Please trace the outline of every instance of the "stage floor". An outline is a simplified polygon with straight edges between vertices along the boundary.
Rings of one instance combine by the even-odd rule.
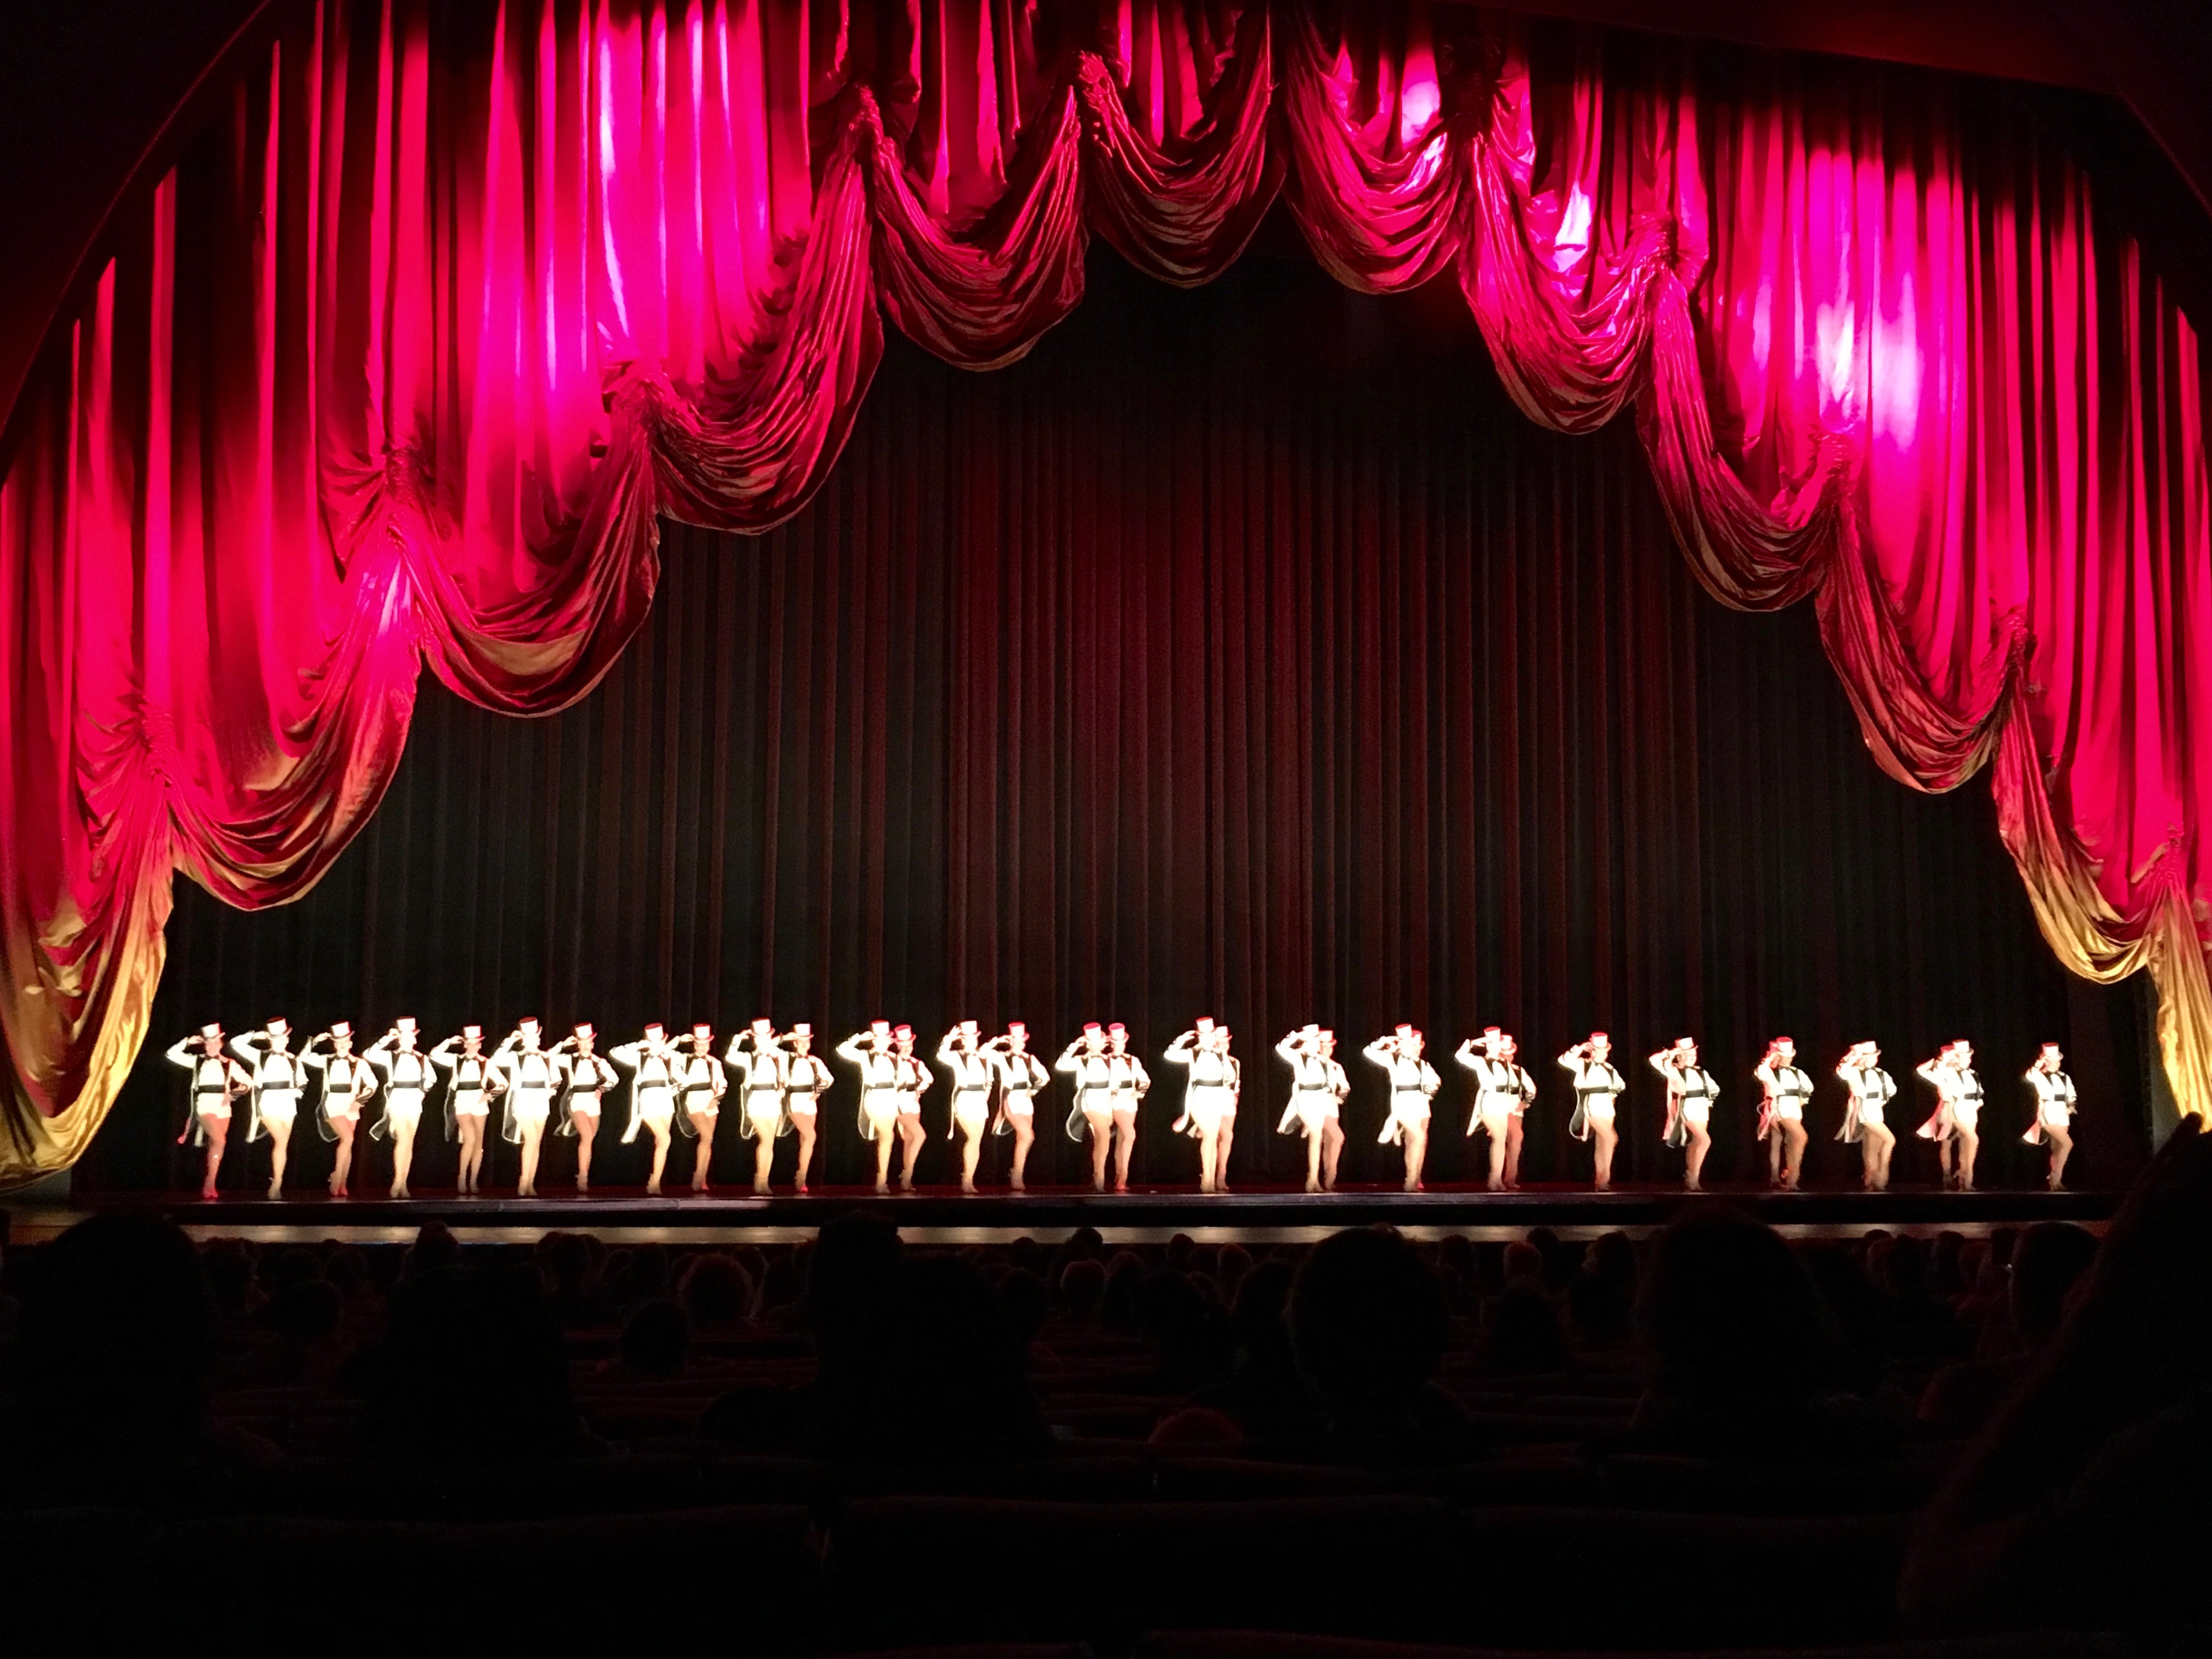
[[[1388,1223],[1423,1238],[1457,1232],[1480,1240],[1515,1239],[1539,1224],[1581,1238],[1616,1229],[1640,1234],[1697,1201],[1731,1203],[1795,1236],[1855,1234],[1876,1226],[1899,1231],[1976,1233],[2051,1218],[2101,1227],[2118,1208],[2118,1193],[1988,1190],[1966,1194],[1907,1188],[1876,1194],[1845,1190],[1772,1191],[1764,1188],[1711,1188],[1701,1199],[1674,1188],[1530,1188],[1502,1194],[1475,1188],[1433,1188],[1414,1194],[1382,1186],[1347,1188],[1327,1195],[1263,1188],[1206,1196],[1187,1188],[1141,1188],[1111,1195],[1076,1188],[1034,1188],[1022,1194],[935,1187],[882,1196],[866,1188],[818,1188],[805,1196],[781,1191],[760,1198],[744,1188],[648,1197],[639,1188],[598,1188],[587,1196],[551,1192],[533,1199],[427,1194],[398,1202],[380,1195],[334,1200],[318,1188],[276,1200],[228,1194],[210,1202],[180,1194],[112,1194],[92,1202],[7,1204],[12,1238],[27,1242],[50,1237],[94,1209],[164,1215],[200,1237],[393,1242],[434,1221],[482,1242],[528,1242],[553,1229],[588,1231],[611,1239],[772,1243],[802,1239],[829,1218],[858,1211],[888,1218],[916,1242],[992,1243],[1026,1235],[1054,1243],[1079,1226],[1093,1226],[1110,1240],[1163,1240],[1180,1231],[1206,1242],[1311,1240],[1346,1227]]]

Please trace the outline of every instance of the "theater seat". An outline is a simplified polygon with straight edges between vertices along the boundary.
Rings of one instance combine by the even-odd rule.
[[[1135,1659],[1690,1659],[1681,1650],[1557,1650],[1423,1645],[1274,1632],[1201,1631],[1150,1633],[1138,1644]],[[1732,1650],[1728,1659],[2193,1659],[2208,1650],[2205,1632],[2157,1637],[2115,1633],[2027,1632],[1950,1640],[1812,1648],[1765,1648]]]
[[[650,1515],[462,1524],[294,1518],[203,1521],[177,1528],[169,1552],[176,1583],[171,1610],[205,1609],[173,1650],[197,1659],[251,1659],[260,1655],[384,1656],[598,1659],[636,1649],[647,1632],[654,1646],[735,1656],[779,1656],[806,1649],[817,1577],[808,1516],[795,1506],[703,1509]]]
[[[1108,1650],[1123,1646],[1145,1627],[1265,1625],[1305,1630],[1405,1634],[1431,1631],[1457,1593],[1454,1511],[1433,1498],[1348,1497],[1219,1504],[1079,1504],[895,1497],[855,1501],[830,1528],[825,1566],[840,1635],[849,1647],[953,1640],[1089,1640]]]
[[[20,1655],[95,1656],[99,1658],[144,1652],[167,1615],[161,1598],[146,1591],[161,1554],[161,1534],[155,1516],[129,1509],[86,1508],[0,1510],[0,1651]]]

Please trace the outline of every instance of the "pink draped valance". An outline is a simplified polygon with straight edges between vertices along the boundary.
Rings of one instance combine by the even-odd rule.
[[[1416,3],[1344,27],[1296,3],[322,3],[301,13],[148,201],[48,373],[26,391],[0,497],[0,951],[10,1091],[0,1108],[0,1182],[66,1166],[88,1143],[143,1040],[176,868],[242,906],[283,902],[313,884],[375,806],[404,745],[421,659],[463,696],[519,714],[551,711],[587,692],[642,622],[657,575],[655,514],[757,531],[795,512],[833,463],[890,324],[945,359],[981,368],[1012,361],[1080,300],[1091,234],[1164,282],[1201,283],[1232,262],[1279,193],[1328,270],[1370,291],[1455,275],[1521,408],[1562,431],[1587,431],[1632,408],[1683,550],[1716,598],[1756,609],[1811,596],[1877,763],[1916,787],[1949,789],[1989,763],[2004,833],[2053,948],[2079,973],[2155,975],[2166,1068],[2185,1110],[2212,1107],[2207,891],[2198,858],[2212,781],[2212,581],[2198,351],[2191,328],[2126,241],[2099,224],[2087,182],[2002,88],[1868,67],[1718,52]]]

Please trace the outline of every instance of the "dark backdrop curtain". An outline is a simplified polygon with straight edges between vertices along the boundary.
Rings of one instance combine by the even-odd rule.
[[[1553,1054],[1597,1024],[1613,1032],[1630,1078],[1622,1167],[1638,1181],[1678,1174],[1645,1052],[1693,1032],[1724,1090],[1711,1173],[1723,1181],[1763,1168],[1750,1071],[1770,1034],[1794,1033],[1822,1084],[1808,1174],[1834,1182],[1855,1170],[1829,1066],[1847,1040],[1877,1036],[1904,1087],[1907,1130],[1927,1109],[1910,1066],[1954,1034],[1977,1039],[1990,1088],[1984,1179],[2033,1179],[2021,1070],[2046,1036],[2067,1042],[2085,1090],[2081,1180],[2118,1179],[2140,1155],[2145,1077],[2135,990],[2071,981],[2043,945],[1982,790],[1916,796],[1872,766],[1807,608],[1759,617],[1712,605],[1674,550],[1642,452],[1625,424],[1570,439],[1534,427],[1507,400],[1456,294],[1376,299],[1345,290],[1304,258],[1255,256],[1194,292],[1154,286],[1099,251],[1086,304],[1013,368],[972,375],[894,339],[842,459],[805,513],[757,539],[669,526],[665,577],[647,627],[588,701],[553,719],[517,722],[428,684],[386,803],[320,885],[291,908],[240,914],[180,882],[151,1044],[81,1178],[119,1188],[178,1182],[181,1095],[157,1048],[203,1020],[386,1023],[412,1012],[432,1030],[592,1018],[613,1041],[647,1020],[810,1019],[831,1041],[873,1015],[912,1021],[930,1048],[951,1019],[1024,1018],[1054,1050],[1086,1018],[1126,1019],[1149,1060],[1202,1011],[1233,1024],[1249,1079],[1233,1171],[1244,1182],[1291,1179],[1304,1154],[1273,1132],[1286,1081],[1271,1043],[1308,1017],[1334,1024],[1351,1049],[1404,1018],[1425,1026],[1446,1082],[1431,1173],[1446,1181],[1478,1170],[1454,1044],[1489,1022],[1516,1030],[1542,1093],[1529,1125],[1530,1179],[1587,1178]],[[1170,1133],[1180,1078],[1159,1064],[1137,1163],[1143,1181],[1194,1180],[1194,1155]],[[1347,1180],[1384,1178],[1378,1074],[1352,1054]],[[828,1179],[860,1176],[848,1077],[825,1120]],[[1077,1178],[1055,1090],[1034,1174]],[[602,1180],[641,1179],[644,1148],[607,1147]],[[1899,1175],[1932,1176],[1933,1152],[1907,1138]],[[739,1179],[750,1149],[726,1135],[720,1176]]]

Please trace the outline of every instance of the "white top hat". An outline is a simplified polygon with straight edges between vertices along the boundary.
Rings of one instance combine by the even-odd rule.
[[[1104,1030],[1099,1022],[1085,1022],[1082,1030],[1085,1036],[1103,1035]]]
[[[766,1017],[757,1017],[751,1022],[752,1029],[757,1032],[772,1032],[773,1027],[772,1020]]]
[[[219,1040],[222,1035],[222,1029],[219,1024],[211,1022],[200,1028],[200,1036],[204,1038]]]
[[[1018,1035],[1026,1036],[1027,1030],[1025,1024],[1018,1019],[1008,1022],[1007,1033],[1011,1036]]]
[[[465,1039],[480,1040],[483,1032],[481,1024],[469,1024],[464,1026],[462,1034]]]
[[[958,1030],[963,1034],[972,1037],[978,1034],[978,1022],[971,1018],[959,1021]]]
[[[1214,1028],[1215,1021],[1211,1016],[1199,1016],[1194,1022],[1196,1030],[1201,1033],[1209,1032]]]
[[[1418,1030],[1409,1023],[1401,1023],[1395,1027],[1395,1035],[1401,1039],[1419,1036]]]
[[[524,1016],[518,1021],[518,1029],[534,1030],[542,1030],[541,1022],[537,1016]]]
[[[419,1030],[418,1022],[413,1016],[400,1016],[395,1019],[395,1027],[398,1031],[411,1035],[417,1033]]]
[[[349,1022],[342,1019],[333,1023],[329,1033],[334,1037],[342,1037],[350,1039],[354,1034]]]
[[[871,1022],[871,1030],[879,1035],[888,1035],[892,1030],[891,1023],[887,1019],[875,1019]]]
[[[573,1035],[580,1039],[590,1039],[596,1036],[595,1029],[590,1022],[581,1022],[574,1028]]]
[[[1504,1034],[1501,1027],[1495,1025],[1485,1027],[1481,1036],[1485,1041],[1493,1042],[1503,1037]]]
[[[1686,1036],[1677,1038],[1671,1047],[1677,1051],[1683,1051],[1697,1047],[1695,1037]]]
[[[2062,1052],[2062,1045],[2056,1042],[2045,1042],[2040,1046],[2040,1051],[2046,1054]]]
[[[644,1029],[644,1035],[648,1040],[656,1041],[662,1040],[665,1036],[665,1027],[661,1022],[649,1022]]]
[[[271,1033],[289,1033],[290,1028],[287,1020],[281,1016],[273,1018],[268,1021],[265,1029]]]
[[[800,1036],[811,1037],[811,1024],[807,1022],[797,1022],[793,1027],[790,1035],[795,1037]]]
[[[1109,1024],[1107,1029],[1108,1036],[1127,1036],[1127,1027],[1123,1023],[1116,1021]]]
[[[914,1036],[911,1025],[902,1023],[893,1028],[893,1036],[901,1041],[910,1041]]]
[[[690,1032],[695,1037],[711,1038],[712,1030],[710,1024],[704,1022],[695,1023]]]

